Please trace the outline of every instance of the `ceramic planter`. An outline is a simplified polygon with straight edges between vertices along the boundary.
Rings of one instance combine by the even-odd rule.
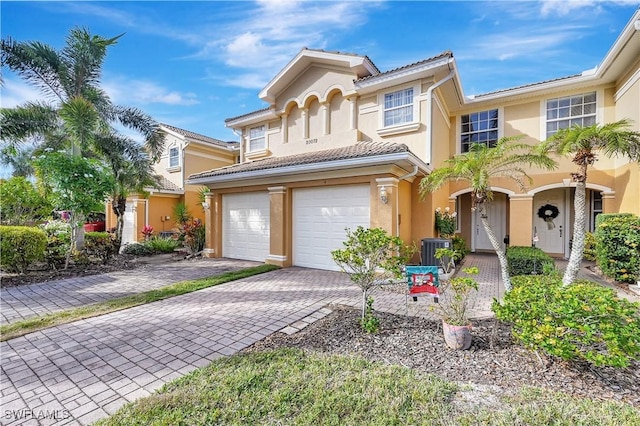
[[[456,326],[448,324],[443,320],[443,330],[445,342],[449,348],[456,350],[466,350],[470,348],[472,340],[471,329],[471,325]]]

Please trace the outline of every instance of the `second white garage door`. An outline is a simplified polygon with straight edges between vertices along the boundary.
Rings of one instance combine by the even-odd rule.
[[[261,193],[225,194],[222,200],[223,208],[223,238],[222,253],[224,257],[264,262],[269,254],[270,242],[270,211],[269,196],[267,192]]]
[[[329,270],[339,270],[332,258],[330,252],[335,249],[343,247],[342,242],[346,239],[345,228],[350,228],[354,230],[360,225],[366,227],[370,227],[370,185],[350,185],[321,188],[297,189],[293,191],[293,262],[295,266],[299,266]]]

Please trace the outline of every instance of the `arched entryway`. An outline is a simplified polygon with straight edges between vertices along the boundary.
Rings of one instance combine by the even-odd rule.
[[[573,235],[575,185],[571,186],[559,184],[542,187],[530,192],[533,196],[532,213],[532,244],[553,256],[562,257],[569,257]],[[586,231],[594,232],[596,216],[604,211],[603,194],[612,194],[610,189],[600,185],[588,183],[586,193],[586,208],[587,212]]]
[[[470,190],[466,189],[455,193],[450,196],[450,199],[455,199],[456,210],[460,216],[459,225],[459,234],[466,240],[468,247],[474,252],[495,251],[489,240],[483,225],[478,211],[471,211],[471,201]],[[505,239],[508,235],[509,223],[509,205],[508,198],[512,191],[500,188],[492,188],[493,194],[493,200],[486,205],[487,215],[489,223],[497,238],[503,248]]]

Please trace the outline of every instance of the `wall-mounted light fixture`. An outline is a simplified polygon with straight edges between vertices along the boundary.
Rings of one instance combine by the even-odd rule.
[[[206,210],[208,210],[210,208],[210,204],[209,203],[205,201],[206,202],[202,202],[202,207]]]
[[[388,202],[388,195],[385,186],[381,186],[380,189],[379,194],[380,192],[380,198],[383,204],[387,204]]]

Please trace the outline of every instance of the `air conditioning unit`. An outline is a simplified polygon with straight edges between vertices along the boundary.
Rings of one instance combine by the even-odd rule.
[[[441,248],[452,248],[452,242],[450,239],[432,238],[426,238],[421,240],[421,266],[439,266],[439,260],[435,256],[436,249]]]

